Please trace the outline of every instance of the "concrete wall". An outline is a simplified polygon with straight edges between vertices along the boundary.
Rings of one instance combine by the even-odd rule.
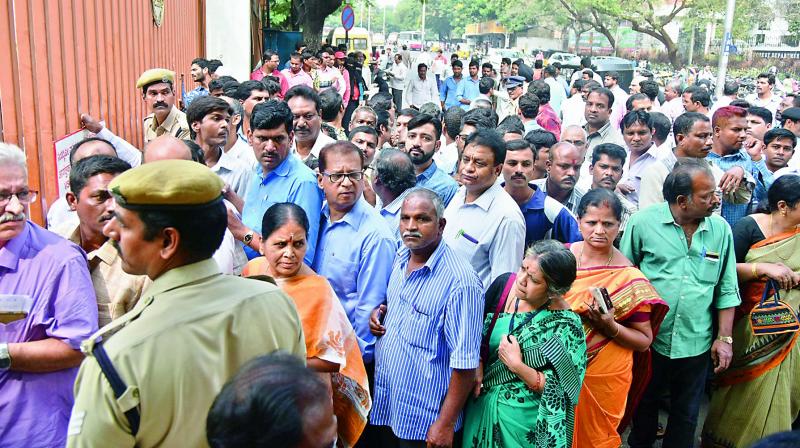
[[[252,69],[250,66],[251,36],[250,12],[251,4],[250,0],[206,0],[206,49],[205,58],[210,59],[219,59],[224,63],[220,73],[232,76],[241,81],[247,80]]]

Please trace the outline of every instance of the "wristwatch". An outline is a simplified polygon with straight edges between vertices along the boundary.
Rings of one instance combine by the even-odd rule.
[[[11,365],[11,359],[7,343],[0,343],[0,371],[8,370]]]
[[[254,232],[252,230],[247,233],[244,236],[242,241],[246,244],[249,245],[252,240],[253,240],[254,236]]]
[[[733,338],[730,336],[718,336],[717,339],[718,340],[732,345],[733,341]]]

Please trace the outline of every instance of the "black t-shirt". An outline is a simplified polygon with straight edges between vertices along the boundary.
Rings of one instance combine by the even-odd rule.
[[[746,255],[750,249],[752,245],[766,238],[757,223],[751,216],[746,216],[737,222],[734,226],[732,230],[734,242],[734,247],[737,263],[744,263]]]

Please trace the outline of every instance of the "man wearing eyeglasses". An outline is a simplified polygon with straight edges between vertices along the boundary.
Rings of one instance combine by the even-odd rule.
[[[73,402],[72,387],[83,356],[80,350],[81,342],[98,329],[97,305],[85,255],[77,246],[27,220],[29,204],[36,200],[37,192],[29,189],[25,156],[21,148],[0,142],[0,391],[0,439],[4,447],[65,446],[68,420]]]
[[[358,337],[361,351],[368,372],[372,372],[375,337],[369,331],[370,312],[385,301],[387,287],[397,246],[394,236],[377,210],[369,205],[363,197],[364,181],[363,165],[364,157],[363,152],[351,142],[337,142],[323,148],[320,154],[317,181],[325,196],[325,202],[322,207],[318,242],[312,266],[315,272],[328,279],[342,304]]]
[[[294,137],[291,152],[297,156],[308,166],[313,169],[317,169],[317,159],[322,148],[326,145],[335,141],[324,133],[320,132],[322,120],[319,94],[307,86],[299,85],[292,88],[287,92],[285,100],[292,112]]]

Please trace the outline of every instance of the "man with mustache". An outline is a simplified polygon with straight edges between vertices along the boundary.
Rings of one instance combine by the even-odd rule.
[[[655,130],[652,118],[648,112],[641,110],[633,110],[624,115],[621,122],[623,136],[629,155],[628,159],[623,168],[623,176],[616,188],[633,204],[637,206],[642,174],[647,168],[657,161],[658,149],[653,140]]]
[[[322,148],[335,140],[320,131],[322,123],[321,112],[321,101],[318,93],[304,85],[299,85],[290,89],[287,93],[285,99],[293,115],[293,132],[294,138],[291,143],[292,147],[291,152],[313,170],[317,168],[319,154]]]
[[[373,311],[370,320],[370,329],[378,339],[375,350],[376,368],[375,372],[374,407],[369,423],[379,427],[382,434],[382,446],[420,446],[461,447],[462,408],[475,383],[475,371],[479,363],[484,300],[480,280],[469,262],[457,254],[442,238],[446,226],[443,203],[437,194],[425,188],[415,188],[403,199],[399,226],[403,243],[393,264],[385,303]]]
[[[586,192],[581,186],[577,185],[584,160],[580,151],[572,144],[565,142],[559,142],[551,147],[547,164],[547,177],[543,179],[538,179],[533,182],[542,192],[555,199],[576,215],[580,200]]]
[[[763,142],[764,169],[759,169],[758,176],[758,180],[755,192],[757,202],[767,201],[767,193],[774,180],[774,174],[779,170],[788,166],[789,161],[794,155],[797,138],[791,131],[781,128],[775,128],[768,131],[764,134]]]
[[[227,186],[240,197],[245,197],[249,186],[252,173],[251,167],[228,152],[224,151],[230,130],[230,122],[233,111],[232,107],[222,98],[207,96],[194,101],[187,111],[187,119],[189,123],[193,140],[202,148],[205,164],[215,173],[223,179]]]
[[[87,254],[89,268],[97,300],[99,328],[104,326],[133,308],[145,287],[149,282],[145,276],[136,276],[125,273],[122,267],[122,262],[114,241],[103,234],[103,227],[113,216],[112,197],[108,191],[108,185],[113,178],[131,168],[128,163],[118,158],[105,155],[98,155],[82,159],[73,166],[70,173],[70,191],[65,195],[71,210],[75,211],[80,221],[77,225],[70,224],[54,229],[56,233],[81,247]]]
[[[560,203],[543,192],[532,183],[535,178],[535,163],[538,151],[534,149],[528,141],[524,139],[511,141],[506,143],[507,151],[502,173],[505,180],[503,187],[519,206],[525,220],[526,231],[525,244],[526,248],[536,241],[544,239],[555,239],[564,243],[569,243],[582,240],[575,217]]]
[[[175,73],[166,69],[157,68],[145,71],[136,82],[136,89],[142,89],[142,96],[150,113],[144,120],[144,144],[162,135],[170,135],[182,139],[191,137],[185,114],[175,107],[175,94],[174,87]]]
[[[583,127],[587,134],[585,159],[590,161],[593,148],[603,143],[614,143],[624,147],[625,143],[623,138],[618,128],[610,122],[611,112],[611,107],[614,103],[615,96],[610,90],[593,83],[585,83],[581,93],[585,95],[585,101],[584,114],[586,123]]]
[[[28,221],[29,204],[36,200],[37,192],[29,188],[25,154],[19,147],[0,142],[0,295],[3,299],[0,309],[0,408],[0,437],[3,447],[17,448],[65,446],[68,420],[73,401],[73,384],[83,356],[79,343],[97,330],[98,308],[85,254],[78,246]]]
[[[613,191],[620,201],[623,207],[623,211],[620,222],[619,231],[620,236],[624,231],[629,217],[638,210],[637,206],[626,198],[617,188],[622,176],[627,154],[625,149],[618,145],[611,143],[606,143],[597,146],[593,152],[589,172],[592,177],[591,189],[604,188]],[[619,235],[616,240],[619,241]]]
[[[206,421],[208,410],[222,386],[241,366],[254,357],[279,349],[304,360],[306,353],[300,320],[290,298],[272,283],[222,274],[212,257],[222,241],[227,222],[221,191],[224,183],[205,166],[189,160],[163,160],[145,164],[120,174],[109,183],[108,188],[114,200],[113,218],[105,224],[104,233],[117,242],[124,271],[132,275],[145,275],[153,281],[145,295],[132,310],[83,341],[82,348],[87,354],[75,382],[75,402],[70,419],[67,446],[71,448],[103,446],[128,447],[184,446],[189,447],[207,446]]]
[[[746,109],[734,106],[724,106],[715,112],[712,119],[713,135],[712,149],[707,157],[710,162],[727,172],[720,186],[724,190],[736,190],[746,177],[748,189],[751,193],[755,184],[753,180],[758,171],[752,158],[742,146],[747,136]],[[722,197],[721,214],[732,227],[740,219],[747,215],[749,208],[749,204],[742,204],[731,201],[724,197]]]
[[[229,214],[229,228],[236,239],[243,242],[249,258],[258,257],[261,245],[261,227],[263,215],[269,207],[276,203],[291,202],[299,205],[306,213],[309,219],[308,244],[305,260],[310,265],[314,256],[320,219],[320,210],[322,206],[322,195],[317,185],[317,180],[313,171],[298,158],[291,155],[290,149],[294,135],[292,127],[293,119],[291,110],[285,102],[269,101],[253,108],[248,138],[259,163],[259,169],[252,178],[244,203],[241,220],[237,219],[234,214]]]
[[[523,257],[525,238],[525,222],[518,205],[497,180],[502,171],[506,155],[506,144],[495,129],[478,128],[465,138],[465,144],[458,169],[459,178],[462,184],[445,211],[447,223],[444,233],[445,242],[460,256],[469,261],[480,278],[485,291],[496,278],[505,273],[517,270]]]
[[[440,139],[442,126],[439,119],[427,114],[419,114],[408,122],[405,144],[402,150],[408,153],[414,165],[417,178],[416,186],[426,188],[437,193],[446,207],[458,189],[458,183],[437,167],[433,157],[441,145]]]
[[[656,437],[660,404],[664,393],[668,391],[670,396],[669,418],[663,441],[663,447],[689,447],[695,445],[695,433],[700,406],[710,367],[716,374],[728,369],[732,356],[732,329],[735,309],[740,303],[733,238],[730,226],[718,216],[712,216],[713,211],[719,204],[714,177],[703,160],[682,159],[665,181],[663,188],[666,203],[657,204],[640,211],[631,217],[621,240],[620,250],[649,280],[670,307],[652,344],[652,377],[633,417],[633,427],[627,442],[633,448],[652,447]]]

